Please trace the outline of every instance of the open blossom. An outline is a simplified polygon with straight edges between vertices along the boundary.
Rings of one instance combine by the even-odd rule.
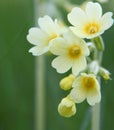
[[[31,52],[34,56],[41,55],[49,50],[49,49],[51,45],[51,41],[56,38],[60,35],[60,30],[61,30],[58,24],[57,25],[57,20],[53,21],[50,17],[46,15],[47,16],[41,17],[38,19],[39,28],[37,27],[33,27],[29,29],[29,34],[27,35],[27,39],[31,44],[36,45],[30,49],[29,52]]]
[[[54,67],[57,71],[59,73],[63,73],[67,72],[70,68],[72,68],[72,72],[75,76],[76,75],[81,71],[85,69],[87,64],[86,61],[86,56],[90,55],[89,54],[89,50],[85,42],[81,39],[75,36],[72,32],[69,31],[63,34],[63,38],[58,38],[54,40],[53,39],[53,44],[50,49],[50,50],[54,55],[58,55],[59,56],[55,58],[52,62],[52,67]]]
[[[104,33],[104,31],[111,27],[113,23],[112,14],[113,16],[112,12],[108,12],[103,15],[102,14],[102,8],[99,3],[88,2],[86,5],[85,10],[80,9],[82,8],[77,7],[73,8],[71,12],[68,14],[68,18],[69,22],[74,26],[71,26],[70,29],[78,36],[82,38],[85,38],[90,39],[98,36]]]
[[[90,105],[94,105],[95,103],[99,103],[101,99],[100,85],[99,84],[95,76],[96,75],[90,74],[88,74],[88,75],[84,73],[82,75],[77,78],[76,79],[73,84],[73,89],[71,90],[70,97],[74,100],[75,100],[76,103],[80,103],[86,99],[87,97],[87,101]]]
[[[66,98],[63,98],[58,106],[58,111],[60,115],[66,117],[70,117],[74,115],[75,115],[76,111],[76,109],[75,102],[68,97],[64,97]]]

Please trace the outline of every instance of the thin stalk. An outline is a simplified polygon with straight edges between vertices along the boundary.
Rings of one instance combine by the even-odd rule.
[[[92,115],[92,130],[100,130],[100,103],[96,104],[95,104],[94,108],[93,106]]]
[[[45,69],[45,65],[44,56],[38,56],[40,57],[36,57],[35,62],[35,130],[45,130],[45,115],[46,117],[45,112],[45,86],[44,82],[45,78],[44,73]],[[41,11],[41,7],[40,6],[43,1],[44,0],[34,0],[34,14],[35,22],[35,26],[38,26],[37,20],[38,18],[42,13],[39,11]]]
[[[36,100],[35,105],[35,130],[45,130],[45,115],[46,117],[45,112],[45,88],[44,79],[45,81],[44,76],[44,72],[45,68],[44,63],[44,57],[42,56],[37,58],[36,59],[35,63],[36,65],[35,70],[36,76],[36,80],[35,78],[36,82],[36,88],[35,93],[36,91],[35,102]]]
[[[92,40],[92,41],[96,47],[96,51],[95,54],[96,54],[95,58],[98,60],[99,66],[101,66],[103,57],[104,45],[104,43],[101,37],[98,37]],[[101,107],[99,102],[98,104],[95,104],[94,108],[93,106],[92,115],[92,130],[100,130],[100,111]],[[98,78],[100,85],[101,83],[100,77],[99,76]]]
[[[95,106],[93,106],[92,113],[92,130],[100,130],[100,115],[101,105],[102,104],[99,103],[95,104]],[[101,83],[100,77],[99,76],[98,78],[100,85]]]

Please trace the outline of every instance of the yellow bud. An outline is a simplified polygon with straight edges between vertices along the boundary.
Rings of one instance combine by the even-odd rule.
[[[112,79],[110,77],[110,72],[104,68],[101,67],[99,71],[99,74],[106,80]]]
[[[70,75],[64,78],[60,81],[60,85],[61,89],[66,90],[68,90],[72,88],[72,85],[74,81],[75,77],[74,75]]]
[[[111,79],[109,73],[104,73],[103,77],[106,81],[107,80]]]
[[[66,97],[62,99],[62,100],[58,106],[58,111],[60,115],[65,117],[69,117],[73,116],[76,112],[76,107],[74,101],[69,98],[70,97]]]

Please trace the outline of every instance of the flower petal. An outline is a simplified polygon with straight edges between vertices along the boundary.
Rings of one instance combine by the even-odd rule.
[[[59,73],[64,73],[68,71],[71,67],[73,63],[71,62],[73,61],[69,60],[66,56],[59,56],[53,60],[52,63],[52,67],[54,67],[57,71]]]
[[[80,40],[79,44],[82,50],[82,54],[85,56],[88,56],[90,53],[90,51],[88,47],[86,42],[84,40]]]
[[[99,3],[88,2],[86,8],[86,12],[87,16],[89,19],[90,21],[90,19],[93,20],[98,20],[102,15],[102,9]]]
[[[49,35],[54,33],[55,31],[56,33],[56,26],[57,28],[56,24],[58,23],[55,24],[53,20],[50,18],[52,17],[50,17],[47,15],[43,17],[41,17],[38,19],[38,23],[41,29],[48,34],[49,34]]]
[[[71,13],[68,14],[68,19],[71,24],[77,27],[81,25],[81,24],[85,22],[86,18],[86,16],[83,10],[77,7],[76,7],[72,9]]]
[[[80,103],[84,101],[86,98],[86,93],[83,89],[81,85],[76,85],[76,87],[71,90],[70,94],[70,98],[74,100],[76,103]]]
[[[67,49],[65,48],[67,48],[67,44],[66,44],[64,39],[62,38],[57,38],[52,41],[52,46],[50,47],[50,51],[55,55],[65,55],[67,53]]]
[[[34,28],[36,27],[29,29],[29,34],[27,35],[27,39],[30,43],[34,45],[38,45],[38,44],[43,42],[47,37],[45,33],[43,32],[38,28]]]
[[[100,31],[94,34],[89,34],[85,33],[84,28],[85,25],[82,25],[83,28],[71,27],[70,28],[74,34],[81,38],[84,38],[91,39],[98,36],[104,32],[104,30],[102,31]]]
[[[101,94],[99,89],[94,89],[90,92],[88,92],[87,97],[87,102],[91,105],[95,105],[95,103],[99,103],[101,99]]]
[[[35,56],[38,56],[43,54],[49,50],[49,47],[43,47],[45,46],[39,47],[41,46],[34,46],[36,47],[32,47],[29,51],[30,52]]]
[[[101,21],[102,29],[105,30],[106,30],[112,26],[114,21],[113,22],[112,15],[113,15],[112,12],[108,12],[106,13],[102,16]]]
[[[84,40],[83,40],[72,32],[73,31],[69,30],[67,31],[63,34],[63,38],[64,38],[66,42],[67,40],[67,44],[71,45],[72,44],[76,44],[83,47],[81,48],[84,48],[84,51],[86,47],[87,49],[87,46]],[[71,28],[75,28],[76,29],[75,27],[71,27]]]
[[[86,61],[85,57],[83,56],[81,57],[75,61],[74,62],[73,66],[72,67],[72,72],[74,75],[78,75],[80,71],[81,71],[85,69],[87,64]]]
[[[88,35],[84,33],[83,28],[82,26],[84,25],[81,26],[75,27],[69,27],[74,34],[81,38],[86,38],[86,35]]]

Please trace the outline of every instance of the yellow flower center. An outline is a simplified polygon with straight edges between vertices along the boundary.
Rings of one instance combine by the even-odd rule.
[[[88,23],[85,27],[85,29],[84,29],[87,34],[94,34],[98,32],[99,30],[99,24],[95,23]]]
[[[95,79],[92,77],[84,77],[83,82],[84,87],[87,89],[92,89],[95,85]]]
[[[69,47],[68,52],[70,57],[73,58],[78,58],[81,54],[81,48],[77,45],[73,45]]]

